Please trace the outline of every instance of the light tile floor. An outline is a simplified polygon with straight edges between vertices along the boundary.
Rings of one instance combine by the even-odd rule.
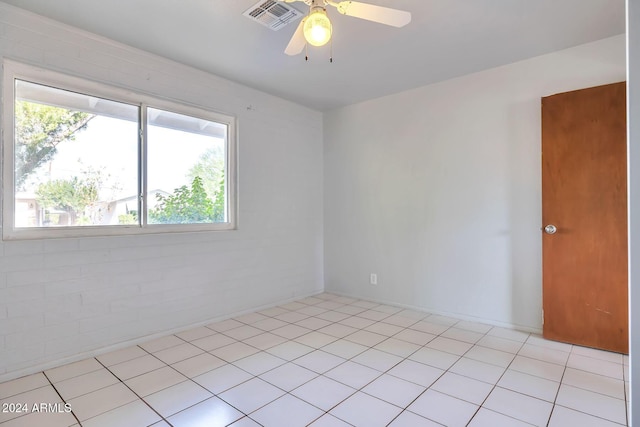
[[[548,341],[536,335],[324,293],[320,295],[194,329],[0,384],[1,426],[66,426],[105,427],[176,426],[291,427],[384,426],[401,427],[442,426],[499,427],[503,426],[600,427],[627,425],[628,358],[622,355]],[[50,404],[34,413],[33,404]]]

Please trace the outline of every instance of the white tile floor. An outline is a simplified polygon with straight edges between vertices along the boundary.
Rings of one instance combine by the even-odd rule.
[[[627,425],[628,358],[623,355],[547,341],[536,335],[328,294],[321,295],[220,322],[0,384],[1,426],[79,426],[92,427],[189,426],[278,427],[389,426],[396,427],[443,426],[499,427],[503,426],[600,427]],[[51,404],[41,412],[33,412],[33,403]],[[17,412],[15,404],[27,405],[26,412]],[[65,403],[72,409],[65,413]]]

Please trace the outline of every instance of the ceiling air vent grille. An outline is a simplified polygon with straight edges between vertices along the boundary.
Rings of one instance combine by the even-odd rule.
[[[296,20],[302,16],[302,12],[292,7],[285,3],[278,2],[274,0],[261,0],[253,6],[243,13],[243,15],[275,31],[279,30],[288,24]]]

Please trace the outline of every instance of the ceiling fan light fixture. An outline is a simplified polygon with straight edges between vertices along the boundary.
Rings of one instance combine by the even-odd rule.
[[[323,46],[331,39],[332,31],[332,26],[324,8],[317,8],[309,14],[305,20],[303,31],[306,41],[313,46]]]

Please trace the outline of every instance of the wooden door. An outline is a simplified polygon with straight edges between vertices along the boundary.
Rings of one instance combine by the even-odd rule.
[[[543,333],[545,338],[628,354],[627,192],[626,159],[626,86],[623,82],[555,95],[542,98],[542,186],[543,300],[544,318]],[[548,234],[543,228],[548,225],[556,226],[556,234]]]

